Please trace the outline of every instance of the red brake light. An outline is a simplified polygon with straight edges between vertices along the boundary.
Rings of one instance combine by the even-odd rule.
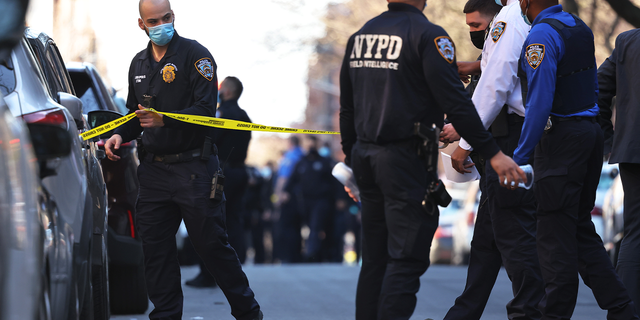
[[[63,110],[59,109],[50,109],[48,110],[40,111],[32,113],[22,115],[22,117],[27,123],[34,124],[34,123],[47,124],[64,126],[67,127],[67,121],[66,116]]]
[[[467,217],[467,225],[469,226],[473,226],[475,223],[475,217],[476,215],[474,211],[470,211]]]

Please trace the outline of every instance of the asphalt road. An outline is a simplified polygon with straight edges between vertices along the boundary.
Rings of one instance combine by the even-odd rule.
[[[282,266],[244,266],[247,276],[265,315],[264,319],[293,320],[354,320],[354,312],[355,291],[359,268],[333,264],[302,264]],[[466,267],[440,266],[431,266],[421,279],[422,286],[418,294],[418,304],[411,320],[442,319],[456,298],[463,290],[466,277]],[[194,289],[183,285],[185,300],[183,320],[233,320],[228,303],[220,289]],[[499,277],[482,318],[487,320],[506,319],[505,305],[512,295],[509,281],[503,269]],[[581,283],[576,309],[573,318],[582,320],[599,319],[606,319],[606,313],[598,307],[590,290]],[[182,267],[183,283],[197,274],[197,267]],[[126,320],[139,320],[148,319],[148,315],[112,316],[111,319]],[[148,312],[153,309],[151,303]]]

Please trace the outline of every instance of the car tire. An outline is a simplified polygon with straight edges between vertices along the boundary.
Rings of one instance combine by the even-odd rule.
[[[94,320],[107,320],[110,318],[109,309],[109,276],[106,241],[104,236],[94,236],[94,245],[95,243],[93,250],[100,250],[101,254],[101,259],[100,263],[93,264],[92,269],[93,302]]]
[[[148,308],[149,303],[148,299],[144,273],[144,267],[142,262],[137,266],[122,266],[110,265],[110,302],[112,314],[144,314]]]
[[[49,284],[49,280],[47,276],[43,274],[41,278],[42,278],[42,288],[39,306],[38,315],[38,320],[52,320],[51,301],[50,288]]]

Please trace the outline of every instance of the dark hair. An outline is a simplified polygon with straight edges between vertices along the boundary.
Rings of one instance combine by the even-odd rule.
[[[491,17],[495,15],[501,10],[502,6],[498,5],[494,0],[469,0],[465,5],[463,12],[466,14],[476,12],[476,11],[483,15]]]
[[[233,99],[238,99],[241,95],[243,91],[243,86],[241,82],[237,77],[229,76],[224,79],[224,82],[226,82],[231,85],[230,88],[233,94]]]
[[[295,146],[299,146],[300,144],[300,140],[298,136],[292,136],[290,139],[291,143]]]

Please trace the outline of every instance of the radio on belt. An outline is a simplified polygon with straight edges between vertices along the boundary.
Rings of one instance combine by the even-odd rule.
[[[223,198],[224,185],[225,177],[222,171],[220,170],[214,174],[214,176],[212,180],[212,184],[210,196],[210,199],[217,200],[222,200]]]

